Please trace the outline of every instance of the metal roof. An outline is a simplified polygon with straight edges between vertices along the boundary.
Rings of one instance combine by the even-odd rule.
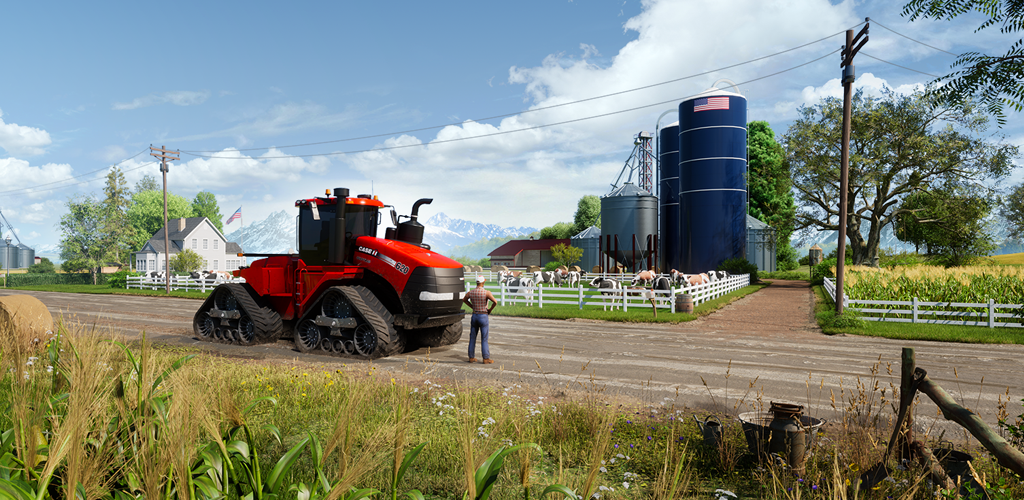
[[[525,250],[547,250],[558,244],[563,244],[568,246],[570,243],[570,239],[544,239],[540,240],[513,240],[506,243],[497,248],[488,254],[488,256],[514,256]]]
[[[640,188],[634,184],[627,182],[604,196],[605,198],[609,197],[630,196],[652,196],[652,194],[647,191]]]
[[[574,240],[576,239],[601,238],[601,229],[595,226],[591,226],[570,238]]]

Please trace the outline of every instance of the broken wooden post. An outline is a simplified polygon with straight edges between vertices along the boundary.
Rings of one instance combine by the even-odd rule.
[[[905,417],[902,421],[902,426],[897,430],[896,443],[898,447],[898,457],[903,460],[910,460],[912,456],[910,443],[914,441],[913,432],[913,414],[910,409],[916,396],[917,389],[915,381],[915,373],[916,363],[915,352],[913,348],[903,348],[901,358],[900,409],[901,414],[906,411]]]
[[[1024,477],[1024,453],[1014,447],[990,428],[974,413],[956,403],[954,399],[943,389],[927,377],[926,371],[920,368],[915,369],[915,378],[921,377],[917,389],[928,396],[940,409],[945,419],[954,421],[966,429],[990,452],[995,456],[999,464]]]

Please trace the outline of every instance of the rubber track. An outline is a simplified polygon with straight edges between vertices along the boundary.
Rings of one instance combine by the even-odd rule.
[[[249,316],[256,328],[256,336],[251,344],[244,345],[254,345],[275,342],[282,335],[283,325],[279,314],[267,307],[262,307],[256,302],[258,297],[248,284],[232,283],[219,285],[204,302],[197,312],[193,322],[201,315],[214,307],[216,294],[223,288],[228,289],[235,298],[241,310]],[[198,339],[205,341],[219,343],[241,344],[235,341],[229,342],[224,342],[213,337],[205,338],[195,332]]]
[[[420,344],[427,347],[438,347],[455,344],[461,339],[463,332],[462,321],[441,327],[436,327],[428,329],[428,331],[421,333],[417,336]],[[417,330],[409,330],[409,333],[418,332]]]
[[[404,350],[404,343],[394,327],[394,317],[368,288],[358,286],[351,286],[333,287],[342,292],[364,320],[372,326],[377,334],[378,346],[375,352],[368,358],[373,359],[399,354]],[[386,333],[386,339],[381,337],[385,337],[382,333]]]

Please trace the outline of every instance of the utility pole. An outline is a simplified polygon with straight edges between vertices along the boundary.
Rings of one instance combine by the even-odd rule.
[[[845,257],[847,230],[848,206],[848,190],[849,146],[851,130],[852,87],[855,80],[855,68],[853,64],[854,57],[867,42],[870,18],[866,18],[864,27],[855,35],[852,29],[846,31],[846,42],[841,51],[842,82],[844,87],[844,101],[842,131],[840,187],[839,228],[837,255],[836,282],[836,315],[843,314]]]
[[[161,159],[161,165],[160,169],[163,179],[163,212],[165,249],[165,289],[168,296],[170,291],[169,240],[168,212],[167,207],[167,183],[168,161],[180,160],[180,153],[176,151],[167,151],[164,145],[157,149],[151,145],[151,156]]]

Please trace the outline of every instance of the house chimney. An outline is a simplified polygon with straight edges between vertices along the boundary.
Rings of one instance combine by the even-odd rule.
[[[186,226],[186,219],[184,218],[180,218],[179,220],[179,224],[178,231],[184,231],[184,230]]]

